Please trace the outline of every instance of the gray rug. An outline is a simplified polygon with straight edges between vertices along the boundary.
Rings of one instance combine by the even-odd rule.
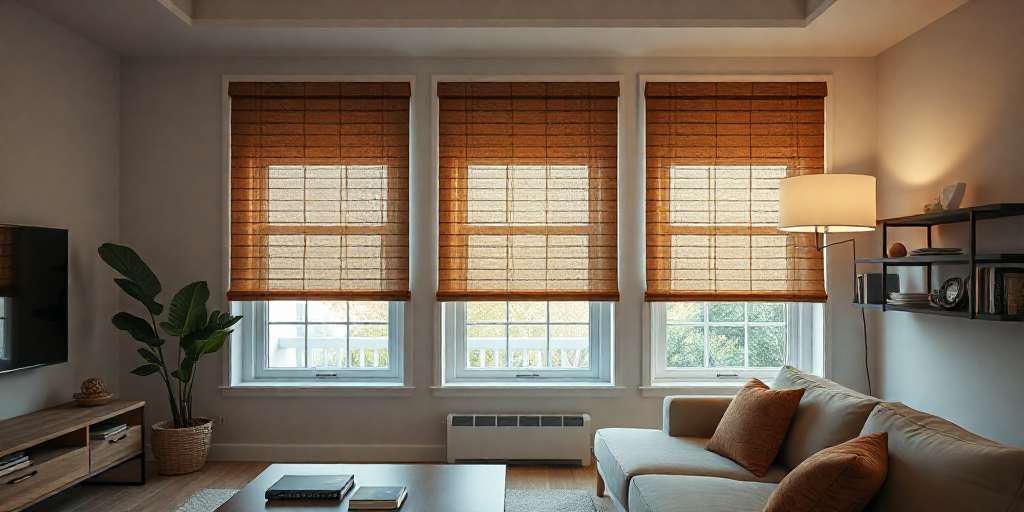
[[[589,492],[575,489],[549,489],[531,490],[518,489],[506,491],[505,512],[612,512],[614,509],[609,498],[599,498],[592,496]],[[203,489],[194,494],[182,505],[178,508],[176,512],[212,512],[236,493],[237,489]]]

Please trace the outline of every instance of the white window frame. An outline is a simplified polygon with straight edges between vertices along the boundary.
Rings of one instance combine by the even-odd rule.
[[[586,369],[535,369],[531,368],[485,369],[468,368],[464,362],[468,361],[466,333],[466,302],[449,302],[442,304],[442,345],[444,365],[444,384],[468,383],[485,384],[508,383],[527,383],[535,385],[575,383],[589,383],[610,384],[612,380],[612,359],[614,355],[612,346],[614,309],[611,302],[590,302],[590,367]],[[514,325],[521,322],[510,322]]]
[[[244,316],[241,327],[242,337],[242,381],[252,383],[297,382],[346,383],[374,383],[389,384],[402,383],[405,365],[404,361],[405,313],[406,303],[402,301],[390,301],[388,309],[388,349],[389,363],[388,368],[312,368],[278,369],[268,368],[266,362],[269,331],[268,302],[264,301],[233,302],[233,310]]]
[[[650,372],[652,385],[702,382],[741,383],[753,378],[772,380],[781,367],[759,368],[742,368],[738,367],[716,368],[668,368],[666,353],[667,347],[666,332],[667,322],[665,302],[650,303],[650,325],[651,361]],[[821,353],[822,324],[822,309],[820,304],[804,303],[787,303],[786,314],[787,339],[783,364],[792,365],[813,373],[821,373],[817,360]],[[759,322],[707,322],[707,304],[715,301],[704,301],[704,320],[694,324],[713,325],[757,326]]]

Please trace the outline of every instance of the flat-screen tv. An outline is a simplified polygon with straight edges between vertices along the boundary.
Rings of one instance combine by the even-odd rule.
[[[68,361],[68,232],[62,229],[16,226],[0,224],[0,373],[40,366],[62,363]]]

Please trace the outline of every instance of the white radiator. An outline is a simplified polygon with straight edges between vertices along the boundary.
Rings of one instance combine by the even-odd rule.
[[[566,463],[590,466],[591,417],[587,414],[449,414],[447,418],[447,459],[448,463],[478,461]]]

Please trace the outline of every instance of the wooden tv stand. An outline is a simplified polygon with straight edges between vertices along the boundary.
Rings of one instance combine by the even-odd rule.
[[[94,407],[80,407],[72,402],[21,416],[0,421],[0,456],[23,451],[31,457],[31,466],[0,477],[0,512],[8,512],[20,510],[81,482],[92,479],[101,473],[135,459],[140,467],[138,480],[131,482],[101,482],[145,484],[144,435],[144,401],[116,400],[108,404]],[[109,419],[117,419],[129,425],[127,432],[108,440],[89,439],[90,426]]]

